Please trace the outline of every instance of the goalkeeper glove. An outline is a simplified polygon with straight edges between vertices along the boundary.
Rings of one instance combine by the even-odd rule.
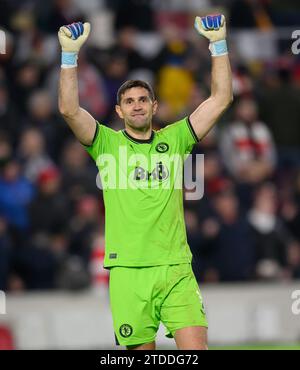
[[[61,62],[61,68],[69,68],[76,67],[77,63],[78,53],[81,47],[86,40],[90,32],[90,23],[86,22],[87,23],[82,24],[82,22],[78,22],[60,27],[58,34],[59,41],[62,49]]]
[[[212,56],[219,56],[228,54],[226,39],[226,23],[224,15],[210,15],[203,17],[195,17],[195,27],[199,34],[207,38],[210,42],[209,49],[211,52]]]

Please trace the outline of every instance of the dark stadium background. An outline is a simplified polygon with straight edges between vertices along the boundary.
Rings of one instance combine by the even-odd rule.
[[[300,3],[294,0],[234,0],[230,1],[204,0],[109,0],[60,0],[50,1],[28,0],[0,0],[0,28],[6,34],[6,54],[0,54],[0,289],[11,299],[58,294],[83,294],[100,289],[107,291],[107,272],[100,267],[104,245],[104,208],[100,191],[96,185],[97,168],[59,115],[57,104],[57,88],[60,65],[60,51],[57,39],[59,26],[80,20],[91,22],[92,30],[88,42],[79,54],[79,79],[80,104],[102,123],[117,130],[123,127],[114,110],[117,88],[128,78],[144,79],[153,85],[160,104],[159,112],[154,118],[154,128],[158,129],[187,115],[208,96],[210,89],[210,57],[206,40],[199,37],[193,27],[194,16],[220,12],[227,17],[228,41],[233,73],[234,103],[207,137],[195,147],[194,153],[205,153],[205,197],[199,201],[185,201],[185,216],[189,243],[194,255],[193,268],[201,289],[226,286],[280,286],[299,285],[300,268],[300,55],[292,54],[292,33],[300,27]],[[0,347],[21,348],[12,318],[0,325]]]

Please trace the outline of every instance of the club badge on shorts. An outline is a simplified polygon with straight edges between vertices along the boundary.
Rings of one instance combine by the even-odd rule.
[[[120,335],[125,338],[126,338],[132,335],[133,330],[131,326],[128,324],[125,324],[121,325],[121,326],[119,330]]]

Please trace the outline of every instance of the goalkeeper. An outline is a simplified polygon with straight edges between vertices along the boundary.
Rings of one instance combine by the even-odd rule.
[[[183,208],[182,190],[174,186],[174,169],[167,160],[168,156],[178,155],[182,157],[191,152],[194,145],[205,136],[232,101],[232,85],[230,64],[227,51],[225,18],[222,14],[195,18],[195,27],[199,34],[208,39],[210,52],[212,56],[211,89],[210,97],[187,117],[158,131],[152,131],[152,118],[158,107],[152,88],[145,82],[138,80],[126,81],[119,89],[117,96],[116,112],[124,122],[124,129],[119,131],[113,130],[95,120],[90,114],[79,105],[77,71],[77,58],[79,50],[89,36],[90,24],[78,22],[60,28],[58,35],[62,51],[61,71],[59,86],[59,110],[75,135],[95,161],[99,169],[102,182],[114,172],[115,180],[104,186],[103,194],[105,206],[105,237],[106,241],[104,267],[110,268],[110,298],[116,342],[130,349],[155,349],[155,338],[161,321],[166,328],[168,337],[174,338],[178,349],[207,349],[207,322],[200,290],[191,268],[191,253],[187,242]],[[108,172],[103,163],[112,158],[115,165]],[[170,183],[169,187],[161,186],[167,179]],[[124,149],[131,159],[126,162]],[[183,171],[183,163],[180,164],[179,172]]]

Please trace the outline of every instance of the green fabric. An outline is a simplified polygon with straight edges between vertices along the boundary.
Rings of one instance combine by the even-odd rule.
[[[125,130],[115,131],[103,125],[99,124],[93,144],[85,148],[95,161],[99,170],[102,182],[105,207],[105,253],[104,266],[108,268],[114,266],[149,266],[187,263],[191,262],[191,253],[187,243],[183,209],[182,184],[183,163],[185,155],[190,153],[197,139],[186,117],[179,121],[153,133],[152,142],[142,143],[138,142],[128,136]],[[130,187],[125,189],[127,180]],[[172,156],[178,160],[170,160]],[[174,179],[174,173],[179,176]]]
[[[178,329],[194,326],[208,327],[201,294],[190,264],[178,264],[180,265],[145,267],[141,268],[135,267],[113,267],[110,271],[110,300],[115,334],[120,345],[127,346],[149,343],[154,341],[161,321],[167,329],[166,336],[172,338]]]

